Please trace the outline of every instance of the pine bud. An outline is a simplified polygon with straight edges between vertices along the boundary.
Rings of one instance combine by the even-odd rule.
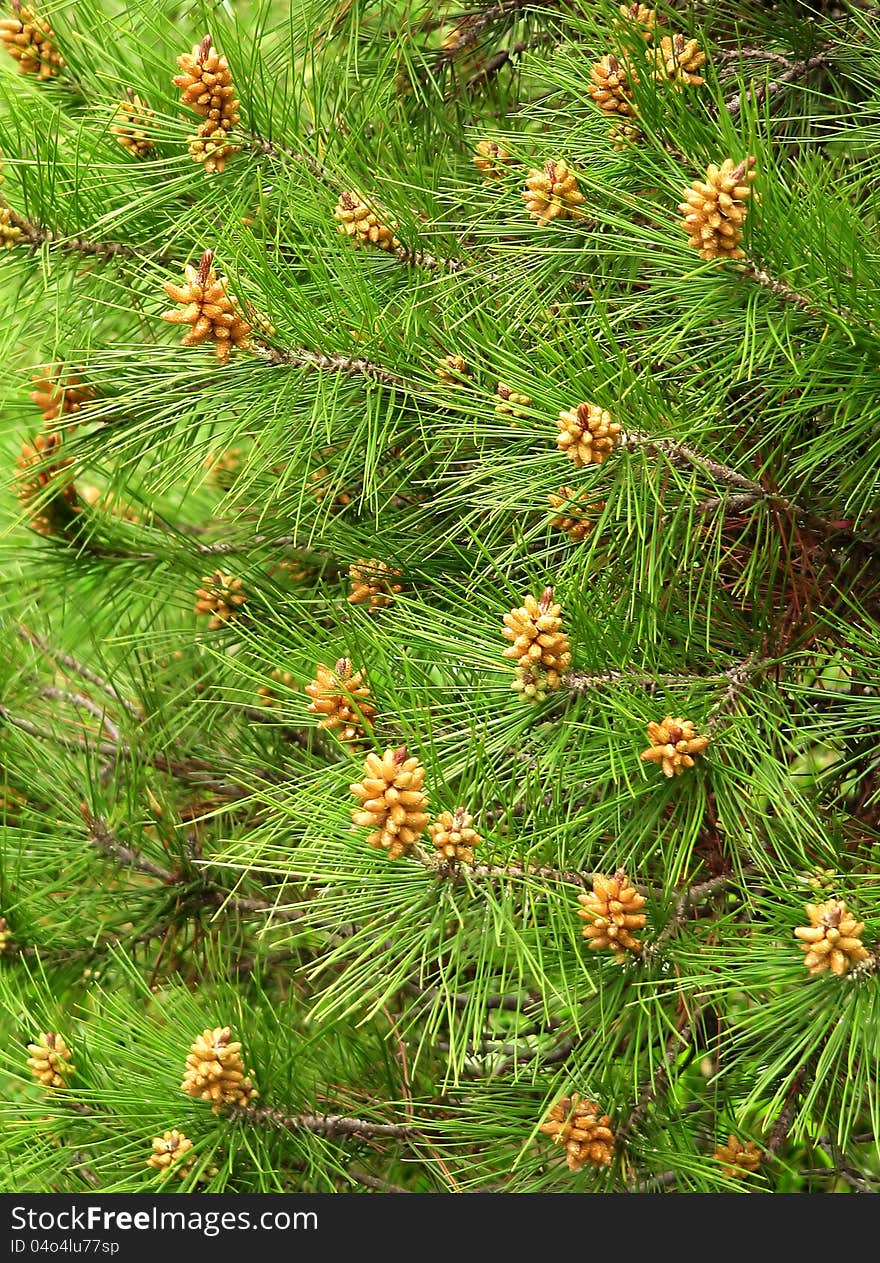
[[[577,493],[569,486],[561,486],[556,494],[550,493],[548,497],[549,502],[556,515],[552,517],[551,524],[556,528],[567,532],[575,542],[583,542],[594,529],[595,521],[605,508],[605,501],[591,500],[587,492]]]
[[[801,940],[800,946],[805,953],[804,963],[810,973],[815,975],[830,970],[835,976],[842,976],[859,963],[868,959],[870,953],[863,945],[860,937],[864,930],[864,924],[857,921],[843,900],[831,899],[818,905],[806,904],[805,909],[811,922],[810,926],[796,928],[793,934]]]
[[[444,811],[427,827],[434,847],[440,858],[450,864],[472,864],[474,860],[474,849],[483,843],[482,837],[471,827],[473,822],[472,816],[462,807],[457,807],[454,812]]]
[[[320,715],[319,727],[329,730],[339,729],[337,736],[342,742],[352,742],[362,739],[371,725],[377,710],[367,700],[372,695],[362,670],[355,671],[350,659],[340,658],[332,670],[323,664],[317,664],[316,679],[306,686],[305,692],[313,699],[308,708],[310,712]]]
[[[611,878],[595,873],[593,880],[593,892],[579,895],[578,900],[582,906],[577,913],[586,922],[582,932],[589,941],[590,950],[612,950],[616,960],[620,964],[626,957],[626,952],[637,954],[641,951],[641,942],[632,935],[631,931],[645,926],[647,918],[640,910],[647,900],[630,885],[625,870],[619,868]]]
[[[163,1173],[167,1173],[173,1168],[178,1178],[183,1179],[190,1173],[194,1160],[194,1155],[185,1161],[185,1156],[193,1147],[192,1141],[188,1139],[184,1133],[174,1129],[152,1139],[152,1153],[146,1160],[146,1165]]]
[[[182,339],[182,346],[195,346],[213,340],[217,360],[222,364],[227,363],[233,346],[243,349],[249,348],[252,326],[244,317],[236,301],[227,294],[225,277],[218,278],[213,267],[213,251],[205,251],[198,268],[186,264],[183,285],[166,282],[164,288],[169,297],[182,306],[182,310],[172,309],[161,314],[162,318],[170,323],[190,325],[190,330]]]
[[[593,65],[591,69],[592,84],[589,89],[589,94],[598,107],[607,113],[615,113],[622,116],[635,116],[637,112],[632,96],[632,84],[638,82],[635,70],[630,66],[610,53]]]
[[[475,146],[475,150],[472,160],[479,173],[483,176],[483,183],[488,184],[501,179],[506,175],[511,165],[515,164],[516,159],[509,153],[495,142],[490,140],[480,140]]]
[[[22,234],[20,227],[14,222],[13,211],[7,205],[0,205],[0,248],[11,249],[20,241]]]
[[[682,34],[676,34],[672,37],[666,36],[661,39],[659,46],[649,50],[646,55],[652,76],[656,81],[670,83],[679,91],[683,85],[694,86],[702,86],[706,80],[696,72],[707,62],[706,54],[700,50],[697,40],[687,38]]]
[[[735,1136],[731,1134],[728,1138],[727,1144],[717,1147],[713,1155],[716,1160],[723,1164],[722,1171],[725,1176],[736,1178],[744,1178],[758,1169],[761,1162],[761,1152],[754,1142],[748,1141],[745,1145]]]
[[[350,604],[358,604],[368,601],[370,610],[384,608],[391,604],[394,596],[402,590],[402,585],[393,581],[400,576],[400,571],[394,569],[385,562],[372,558],[368,560],[360,559],[349,566],[349,577],[351,581],[351,591],[347,598]]]
[[[409,757],[405,746],[398,749],[386,749],[383,758],[371,752],[365,760],[362,781],[350,786],[352,794],[361,800],[361,807],[352,810],[353,829],[366,828],[370,830],[365,841],[374,848],[387,850],[389,860],[395,860],[406,854],[422,835],[428,821],[427,800],[423,790],[425,771],[417,757]]]
[[[740,246],[742,238],[742,228],[747,212],[747,200],[751,193],[749,186],[755,177],[753,167],[757,159],[750,156],[735,166],[732,159],[725,159],[720,168],[714,164],[708,167],[705,181],[694,181],[690,189],[685,191],[685,200],[678,208],[684,217],[680,226],[688,235],[688,244],[699,252],[701,258],[706,260],[743,258],[744,253]]]
[[[582,207],[586,199],[579,189],[576,177],[564,160],[549,160],[542,169],[533,169],[528,172],[525,189],[522,194],[530,215],[543,228],[556,219],[581,219],[585,217]]]
[[[338,232],[348,237],[354,246],[359,247],[370,244],[380,249],[393,252],[400,248],[400,243],[394,234],[395,221],[382,218],[379,213],[370,206],[357,191],[342,191],[334,211]]]
[[[245,1065],[241,1055],[241,1043],[231,1039],[232,1032],[229,1027],[206,1029],[194,1040],[186,1060],[186,1068],[180,1087],[183,1092],[194,1098],[212,1102],[212,1113],[218,1113],[226,1106],[246,1107],[258,1094],[250,1078],[245,1074]]]
[[[680,776],[686,769],[694,766],[694,756],[702,754],[709,743],[709,738],[697,734],[692,722],[679,717],[666,716],[660,723],[652,722],[647,725],[647,734],[650,746],[640,754],[642,760],[660,763],[666,777]]]
[[[16,490],[19,501],[32,529],[43,536],[63,536],[69,531],[81,509],[80,501],[73,483],[65,478],[65,472],[73,462],[60,456],[61,438],[57,433],[40,433],[30,442],[23,443],[17,462]]]
[[[149,128],[154,115],[136,93],[129,89],[126,100],[117,105],[113,123],[110,128],[111,133],[116,139],[118,143],[138,159],[148,158],[154,154],[155,147],[149,135]]]
[[[21,5],[17,0],[11,0],[14,17],[0,20],[0,40],[6,47],[11,56],[17,60],[19,73],[33,74],[43,81],[57,76],[65,64],[61,55],[54,46],[55,35],[48,23],[36,15],[30,7]]]
[[[495,411],[498,416],[509,415],[518,419],[524,418],[527,414],[527,410],[531,405],[532,401],[527,395],[517,392],[502,383],[498,383],[496,390],[496,400]]]
[[[62,1036],[51,1031],[40,1034],[36,1043],[28,1044],[28,1050],[31,1055],[26,1061],[34,1078],[47,1090],[66,1087],[69,1080],[75,1071],[70,1052]]]
[[[602,464],[617,443],[622,432],[622,427],[613,421],[608,412],[593,404],[581,403],[574,408],[560,412],[556,424],[560,432],[557,442],[557,448],[565,453],[576,467],[583,467],[592,463]]]
[[[241,608],[247,600],[247,595],[243,590],[243,583],[241,579],[217,570],[211,575],[203,576],[202,581],[204,586],[196,590],[197,599],[193,610],[197,615],[211,614],[208,630],[216,630],[240,617],[242,612]]]
[[[541,671],[544,691],[558,689],[562,683],[562,673],[570,666],[571,656],[567,635],[562,631],[561,607],[553,601],[553,589],[547,586],[539,599],[527,594],[522,606],[511,610],[504,615],[503,636],[512,643],[503,651],[503,657],[515,659],[520,669]]]
[[[610,1116],[600,1113],[600,1107],[598,1103],[574,1094],[570,1097],[563,1097],[550,1111],[546,1121],[540,1127],[541,1132],[550,1136],[554,1143],[565,1149],[567,1167],[574,1172],[587,1165],[602,1167],[611,1164],[614,1147],[614,1134],[610,1125]]]

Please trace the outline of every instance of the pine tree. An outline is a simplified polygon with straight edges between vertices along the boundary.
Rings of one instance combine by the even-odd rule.
[[[54,1],[8,8],[0,25],[3,540],[0,691],[0,1067],[3,1163],[22,1191],[878,1191],[876,1035],[880,1014],[879,510],[880,262],[876,242],[880,19],[867,1],[658,7],[546,0],[412,6],[255,0],[232,6]]]

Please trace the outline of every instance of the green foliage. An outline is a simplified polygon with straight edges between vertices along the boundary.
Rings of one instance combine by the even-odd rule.
[[[612,50],[645,66],[646,43],[608,0],[585,6],[512,0],[455,14],[441,4],[76,2],[45,6],[67,69],[49,84],[20,73],[0,48],[2,195],[24,234],[0,261],[3,451],[0,702],[0,910],[12,935],[0,960],[3,1186],[34,1191],[149,1190],[161,1180],[146,1164],[152,1138],[176,1127],[194,1141],[195,1165],[175,1189],[491,1191],[872,1191],[877,1189],[880,768],[877,611],[880,256],[876,244],[880,27],[872,13],[717,1],[696,17],[661,7],[657,37],[682,31],[706,52],[705,85],[676,89],[641,70],[633,89],[641,140],[618,150],[590,93],[590,65]],[[431,813],[466,806],[484,840],[473,867],[438,871],[428,844],[395,863],[367,845],[350,816],[366,750],[405,746],[424,763]],[[43,497],[72,482],[82,506],[62,531],[36,534],[14,493],[15,459],[42,426],[29,379],[48,364],[81,378],[93,398],[57,423],[65,466]],[[231,67],[243,115],[225,172],[208,177],[186,149],[199,121],[171,85],[176,59],[209,32]],[[221,368],[211,346],[181,347],[164,289],[209,250],[241,308],[270,322]],[[564,688],[531,705],[518,699],[501,632],[503,614],[549,584],[562,607],[574,663]],[[687,244],[677,204],[711,163],[757,159],[740,264],[703,262]],[[188,1047],[203,1029],[229,1025],[242,1042],[261,1097],[252,1111],[217,1115],[179,1090]],[[586,949],[576,895],[621,867],[648,894],[642,954],[623,961]],[[570,1171],[540,1127],[551,1105],[573,1091],[602,1103],[620,1140],[611,1167]],[[362,748],[318,727],[304,686],[341,656],[366,670],[378,716]],[[809,921],[803,907],[835,896],[863,922],[868,959],[845,976],[809,975],[794,930]],[[586,400],[610,411],[627,436],[604,464],[577,469],[556,446],[558,413]],[[521,196],[526,171],[562,157],[576,173],[587,215],[538,227]],[[648,723],[682,715],[711,738],[695,767],[672,779],[641,758]],[[332,216],[342,191],[357,190],[395,227],[399,252],[352,248]],[[47,1096],[26,1070],[26,1044],[44,1030],[63,1033],[77,1067],[68,1087]],[[217,567],[244,582],[245,615],[211,632],[193,594]],[[349,565],[374,557],[399,570],[402,591],[382,610],[349,603]],[[149,106],[153,155],[136,159],[110,131],[128,88]],[[583,543],[554,526],[548,498],[565,485],[603,505]],[[763,1150],[758,1172],[732,1179],[712,1155],[731,1133]],[[496,140],[512,157],[498,179],[482,179],[472,160],[479,139]],[[462,356],[468,376],[450,386],[435,371],[445,355]],[[499,382],[528,397],[518,416],[499,409]],[[351,1133],[315,1124],[324,1114],[363,1120]]]

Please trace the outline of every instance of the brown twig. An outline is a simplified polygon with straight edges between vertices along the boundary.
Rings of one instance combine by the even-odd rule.
[[[372,1122],[363,1119],[341,1115],[322,1115],[306,1113],[289,1115],[278,1109],[267,1106],[244,1106],[230,1110],[231,1117],[260,1126],[271,1126],[294,1132],[305,1131],[331,1139],[340,1139],[348,1137],[371,1139],[395,1139],[406,1140],[415,1138],[418,1133],[415,1126]]]
[[[788,85],[807,76],[811,71],[825,65],[828,55],[827,50],[795,63],[790,63],[787,69],[775,79],[758,85],[751,92],[750,101],[758,106],[778,95]],[[736,118],[743,106],[743,94],[737,93],[725,102],[725,109],[732,118]]]

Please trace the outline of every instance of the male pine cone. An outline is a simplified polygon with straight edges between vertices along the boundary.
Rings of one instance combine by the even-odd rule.
[[[581,1098],[577,1093],[569,1097],[563,1097],[553,1108],[539,1130],[552,1137],[554,1143],[564,1148],[568,1168],[574,1172],[587,1164],[599,1167],[610,1165],[614,1147],[614,1135],[608,1115],[600,1113],[600,1107],[597,1102]]]
[[[694,766],[694,756],[702,754],[709,744],[709,737],[697,735],[693,722],[679,717],[666,716],[661,723],[652,722],[647,725],[647,734],[650,746],[641,752],[640,759],[661,764],[665,776],[669,778],[683,774],[684,770]]]
[[[556,425],[560,432],[557,442],[558,449],[564,452],[577,468],[594,464],[603,464],[619,440],[622,432],[622,427],[612,420],[608,412],[595,405],[583,402],[574,408],[560,412]]]
[[[523,605],[504,614],[503,636],[512,643],[502,652],[504,657],[516,660],[520,671],[533,671],[538,667],[545,675],[545,687],[552,690],[561,687],[563,674],[570,664],[571,660],[568,637],[562,630],[561,606],[553,601],[553,589],[547,586],[539,599],[526,595]]]
[[[36,15],[30,7],[20,5],[16,0],[12,0],[13,17],[0,20],[0,40],[6,47],[11,56],[18,62],[18,73],[33,74],[43,81],[57,76],[65,65],[64,59],[54,45],[54,34],[48,22]]]
[[[313,699],[308,708],[310,712],[320,715],[319,727],[329,730],[338,730],[337,735],[340,741],[353,742],[362,739],[376,714],[376,709],[367,701],[372,696],[362,670],[355,671],[350,659],[340,658],[333,669],[319,663],[316,668],[316,679],[306,686],[305,692]]]
[[[28,1044],[30,1056],[27,1060],[27,1064],[37,1082],[47,1090],[66,1087],[68,1080],[75,1070],[69,1050],[62,1036],[52,1031],[40,1033],[37,1042]]]
[[[679,210],[683,216],[681,227],[688,235],[688,244],[699,252],[701,258],[708,261],[743,258],[745,254],[741,248],[742,228],[747,212],[747,200],[751,193],[749,186],[755,177],[753,167],[757,159],[750,156],[735,166],[732,159],[725,159],[720,168],[714,164],[708,166],[705,181],[694,181],[690,189],[685,191],[685,201],[679,204]]]
[[[586,199],[579,189],[576,177],[564,160],[549,160],[542,169],[533,169],[528,172],[525,189],[522,194],[529,214],[543,228],[554,220],[563,218],[578,219],[584,218],[582,207]]]
[[[198,615],[210,614],[209,630],[216,630],[239,617],[247,598],[241,579],[217,570],[211,575],[202,577],[203,587],[197,589],[194,611]]]
[[[194,1098],[212,1102],[212,1113],[219,1113],[222,1108],[228,1106],[246,1107],[258,1094],[250,1078],[246,1075],[244,1062],[241,1055],[241,1043],[231,1039],[232,1032],[229,1027],[204,1030],[193,1043],[186,1060],[186,1069],[180,1086],[182,1091]]]
[[[457,807],[454,812],[444,811],[429,826],[429,833],[435,850],[440,858],[451,864],[472,864],[474,860],[474,849],[482,843],[483,839],[472,827],[473,818],[463,807]]]
[[[864,924],[857,921],[843,900],[831,899],[818,905],[809,904],[805,906],[811,924],[807,927],[799,927],[793,932],[801,941],[800,945],[805,954],[804,963],[811,974],[817,974],[830,970],[835,976],[842,976],[859,963],[868,959],[870,954],[863,944],[860,937],[864,930]]]
[[[244,317],[236,302],[226,292],[226,278],[217,278],[213,265],[213,251],[205,251],[198,268],[186,264],[183,285],[165,282],[164,288],[169,297],[182,306],[182,310],[172,309],[162,313],[162,318],[171,323],[191,326],[181,341],[183,346],[197,346],[209,341],[214,342],[216,358],[220,364],[226,364],[233,346],[243,349],[249,348],[252,327]]]
[[[428,821],[427,800],[423,790],[425,770],[417,758],[408,756],[406,746],[398,749],[387,749],[382,757],[372,752],[366,758],[361,781],[350,785],[351,793],[360,800],[360,807],[352,810],[353,828],[365,828],[369,830],[366,840],[370,846],[387,851],[389,859],[395,860],[406,854],[419,839]]]
[[[641,942],[632,935],[631,930],[642,928],[646,923],[646,915],[640,911],[647,900],[630,885],[625,870],[619,868],[611,878],[598,874],[593,875],[593,892],[579,895],[578,900],[582,906],[578,913],[586,922],[582,932],[589,941],[590,950],[613,950],[618,964],[624,960],[628,951],[637,954],[641,951]]]

